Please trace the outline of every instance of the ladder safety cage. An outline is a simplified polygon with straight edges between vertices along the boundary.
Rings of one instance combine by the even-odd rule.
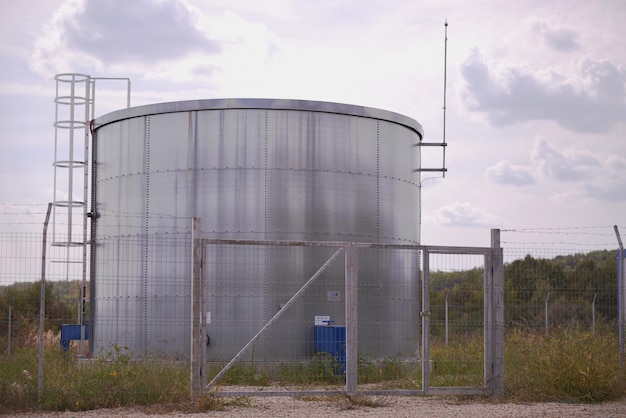
[[[67,280],[74,279],[79,275],[83,284],[79,303],[80,307],[77,320],[80,327],[80,341],[87,340],[86,329],[86,304],[88,299],[86,289],[89,239],[88,235],[88,219],[92,216],[88,209],[89,186],[89,158],[91,123],[95,116],[95,104],[96,80],[127,80],[126,107],[130,107],[130,78],[107,78],[75,73],[61,73],[54,76],[56,84],[55,103],[53,179],[52,222],[52,236],[51,245],[65,249],[61,259],[50,261],[59,265],[61,275]],[[80,344],[80,354],[84,354],[84,345]]]

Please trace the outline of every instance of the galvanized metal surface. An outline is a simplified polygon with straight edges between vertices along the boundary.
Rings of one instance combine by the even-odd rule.
[[[97,148],[94,164],[95,191],[94,266],[94,351],[107,351],[112,344],[126,346],[135,355],[162,353],[188,359],[190,351],[191,250],[190,219],[201,218],[206,238],[368,242],[415,245],[419,243],[419,176],[412,171],[419,165],[419,147],[413,146],[421,140],[421,126],[410,118],[382,110],[322,102],[253,99],[222,99],[158,104],[117,111],[95,121]],[[329,250],[306,248],[297,253],[263,249],[240,251],[224,247],[209,249],[209,265],[206,269],[212,322],[208,327],[213,342],[208,354],[222,359],[237,352],[236,345],[248,340],[300,286]],[[419,332],[419,261],[417,257],[378,257],[373,249],[371,257],[360,259],[359,307],[360,325],[359,351],[382,356],[416,350]],[[261,342],[255,355],[270,359],[288,355],[306,355],[309,351],[307,340],[314,316],[316,300],[308,300],[294,312],[291,326]],[[332,267],[321,285],[332,291],[343,287],[343,265]],[[295,331],[301,347],[295,350],[284,342]],[[338,323],[345,321],[343,309],[330,308]],[[230,348],[219,344],[226,333],[232,339]],[[226,255],[234,261],[230,268],[221,263]],[[175,244],[166,244],[172,237],[179,237]]]

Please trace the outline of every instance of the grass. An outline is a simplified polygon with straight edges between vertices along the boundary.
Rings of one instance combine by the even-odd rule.
[[[133,361],[124,347],[113,347],[111,352],[94,360],[77,362],[75,355],[55,348],[45,350],[44,389],[40,400],[37,387],[38,351],[35,347],[22,347],[11,354],[0,356],[0,413],[37,410],[71,411],[134,406],[157,412],[170,411],[199,412],[227,409],[234,406],[249,406],[249,400],[208,396],[190,400],[189,364],[161,358]],[[528,332],[515,329],[507,332],[505,347],[505,400],[519,402],[559,401],[574,402],[601,402],[626,398],[626,366],[619,368],[617,337],[610,332],[590,333],[574,329],[560,329],[547,336],[542,333]],[[319,355],[306,362],[276,363],[268,367],[263,363],[248,362],[236,365],[220,380],[219,385],[266,386],[305,386],[309,385],[344,386],[345,379],[334,357]],[[482,386],[482,338],[468,337],[449,344],[433,343],[431,347],[431,386]],[[378,384],[385,388],[400,388],[419,389],[420,363],[397,356],[383,359],[358,358],[358,384]],[[345,408],[385,406],[389,398],[358,397],[344,398]],[[209,377],[216,374],[223,365],[216,364],[209,371]]]
[[[439,343],[432,344],[430,351],[431,366],[430,381],[431,386],[482,386],[483,382],[483,365],[484,361],[483,350],[483,340],[481,334],[453,340],[449,344]]]
[[[626,398],[626,366],[618,367],[619,359],[617,337],[610,333],[592,335],[588,332],[568,329],[560,329],[548,336],[515,330],[509,333],[505,345],[505,391],[508,398],[521,401],[565,401],[594,403]]]
[[[41,400],[38,396],[38,351],[34,348],[23,348],[9,358],[2,358],[0,373],[0,413],[11,411],[29,411],[37,409],[56,411],[77,411],[104,408],[157,405],[178,409],[185,408],[197,411],[224,409],[229,404],[226,400],[214,397],[199,398],[190,403],[189,366],[164,359],[145,360],[140,362],[131,361],[130,357],[118,348],[115,354],[99,357],[93,361],[78,363],[72,354],[55,349],[45,351],[44,372],[44,386]]]

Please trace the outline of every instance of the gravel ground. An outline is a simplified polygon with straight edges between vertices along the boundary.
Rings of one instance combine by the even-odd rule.
[[[626,400],[600,404],[535,403],[529,404],[496,403],[480,400],[459,400],[453,397],[367,397],[379,406],[373,407],[358,405],[350,405],[345,398],[331,398],[327,397],[304,399],[285,397],[248,397],[248,404],[229,408],[225,411],[216,411],[203,413],[163,412],[152,410],[126,408],[97,410],[84,412],[38,413],[12,415],[6,416],[13,418],[35,417],[39,418],[56,417],[124,417],[133,418],[162,416],[167,417],[269,417],[319,418],[324,417],[391,417],[395,418],[412,417],[542,417],[626,417]]]

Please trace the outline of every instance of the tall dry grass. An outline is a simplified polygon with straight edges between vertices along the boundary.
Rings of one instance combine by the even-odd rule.
[[[619,355],[617,338],[613,333],[607,332],[592,334],[587,331],[574,329],[558,329],[547,335],[534,332],[525,332],[515,329],[508,333],[505,345],[505,391],[508,398],[521,401],[551,401],[600,402],[626,398],[626,366],[619,368]]]
[[[78,361],[73,352],[62,352],[59,347],[46,349],[44,368],[44,391],[39,399],[37,386],[38,352],[37,347],[27,346],[0,357],[0,413],[41,409],[55,411],[73,411],[107,408],[151,405],[151,408],[169,408],[185,411],[217,410],[239,401],[213,397],[191,400],[189,364],[162,358],[133,361],[124,347],[113,347],[109,354],[87,361]],[[619,367],[617,337],[609,331],[594,334],[576,329],[559,329],[549,335],[513,329],[508,331],[505,346],[505,400],[521,402],[540,401],[600,402],[626,398],[626,367]],[[461,343],[431,347],[433,366],[431,385],[482,385],[482,338],[469,337]],[[281,369],[277,376],[265,373],[256,364],[252,370],[236,369],[226,377],[224,384],[253,385],[269,385],[338,384],[335,364],[312,359],[310,364],[300,364],[297,369]],[[420,369],[413,363],[391,358],[383,361],[359,359],[359,383],[388,383],[390,387],[401,387],[408,382],[414,385]]]

